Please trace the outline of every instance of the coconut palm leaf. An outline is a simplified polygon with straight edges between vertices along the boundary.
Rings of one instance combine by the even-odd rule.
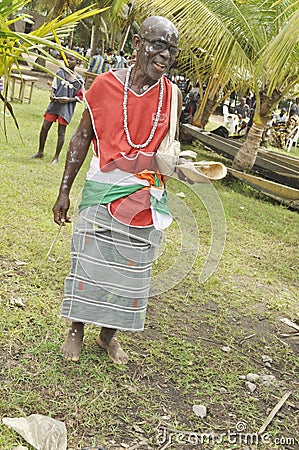
[[[5,18],[9,16],[11,14],[13,14],[18,11],[31,1],[29,0],[2,0],[0,3],[0,16],[1,18]]]
[[[44,60],[51,61],[57,64],[58,62],[49,52],[49,48],[54,48],[64,54],[65,49],[61,44],[60,40],[68,34],[82,20],[105,11],[106,8],[95,8],[94,4],[84,8],[71,14],[66,17],[58,17],[44,24],[38,29],[27,34],[13,31],[10,28],[11,25],[24,17],[29,17],[31,15],[17,14],[30,0],[2,0],[0,3],[0,77],[4,76],[5,84],[4,95],[1,94],[0,99],[4,104],[4,112],[8,108],[17,126],[17,122],[12,108],[7,99],[8,87],[10,79],[10,75],[13,67],[20,72],[20,63],[30,56],[36,58],[36,48],[40,53],[40,58]],[[45,71],[54,74],[44,67],[38,66]],[[6,138],[5,115],[4,115],[4,127]],[[72,53],[79,57],[75,52],[68,50],[68,52]]]
[[[22,136],[21,136],[17,119],[13,111],[13,109],[11,105],[7,100],[7,91],[5,91],[5,93],[4,97],[0,91],[0,99],[4,104],[4,108],[3,113],[4,111],[4,116],[5,118],[6,109],[9,111],[14,121],[16,127],[19,133],[19,135],[21,139],[22,142]],[[3,121],[4,127],[4,135],[5,135],[7,139],[7,135],[6,122],[5,120]]]
[[[256,67],[258,73],[260,68],[267,76],[268,95],[271,96],[275,89],[281,89],[284,85],[288,85],[288,89],[295,85],[298,81],[299,73],[298,69],[299,47],[299,36],[298,32],[299,26],[299,10],[298,10],[292,14],[288,21],[282,29],[273,39],[266,48],[264,48],[260,55],[259,60],[260,64]]]
[[[251,2],[237,2],[229,0],[163,0],[163,4],[158,0],[150,0],[151,7],[155,9],[155,13],[167,16],[177,25],[180,33],[183,51],[180,57],[180,65],[183,69],[186,63],[193,68],[195,73],[207,80],[216,79],[220,82],[209,83],[211,91],[205,93],[211,95],[216,92],[221,83],[224,92],[229,92],[228,85],[243,86],[243,93],[248,88],[254,89],[257,102],[254,119],[256,126],[252,133],[251,143],[255,145],[270,114],[282,97],[299,82],[298,59],[299,0],[279,0],[275,2],[268,0],[258,0]]]

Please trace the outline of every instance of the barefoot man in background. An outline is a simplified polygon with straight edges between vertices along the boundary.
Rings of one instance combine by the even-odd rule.
[[[56,149],[55,154],[52,160],[52,164],[57,164],[59,156],[65,140],[66,127],[70,123],[75,111],[76,103],[81,101],[83,98],[83,89],[84,83],[82,77],[74,71],[77,64],[77,58],[71,54],[67,54],[66,57],[68,68],[74,73],[68,73],[65,69],[61,68],[58,70],[52,84],[52,89],[50,98],[50,102],[44,115],[44,119],[39,137],[39,147],[38,152],[31,157],[31,159],[42,159],[44,156],[44,151],[49,131],[54,122],[58,121],[58,131]]]
[[[158,170],[155,160],[155,152],[169,130],[172,84],[165,76],[179,52],[178,43],[178,31],[168,19],[156,15],[146,19],[132,40],[137,53],[136,63],[128,68],[110,71],[97,77],[86,94],[87,107],[69,145],[66,163],[58,198],[53,208],[55,222],[60,225],[70,221],[67,215],[70,203],[69,196],[72,184],[87,154],[91,141],[93,145],[93,155],[85,183],[79,208],[80,216],[73,233],[71,255],[72,263],[70,273],[65,280],[65,294],[62,307],[62,317],[72,320],[71,327],[62,348],[63,357],[78,362],[83,342],[85,322],[102,328],[96,341],[107,353],[115,364],[127,364],[128,358],[116,337],[116,330],[133,331],[143,331],[149,292],[151,267],[156,248],[161,242],[163,231],[171,222],[171,216],[168,210],[164,185],[165,180]],[[181,111],[181,92],[175,90],[178,100],[178,119]]]

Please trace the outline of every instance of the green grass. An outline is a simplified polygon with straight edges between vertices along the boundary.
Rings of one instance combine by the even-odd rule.
[[[257,446],[262,450],[287,448],[273,439],[282,437],[296,439],[298,449],[298,337],[280,337],[281,333],[293,332],[278,320],[284,316],[298,322],[298,238],[299,222],[298,213],[270,201],[247,186],[224,180],[214,184],[215,191],[204,191],[200,185],[190,186],[173,179],[168,185],[174,220],[173,225],[167,230],[161,254],[153,269],[153,287],[161,289],[150,299],[144,333],[120,333],[120,339],[131,357],[128,367],[115,367],[93,341],[97,332],[94,326],[87,327],[84,351],[78,364],[69,363],[61,357],[59,349],[66,332],[66,323],[59,318],[64,279],[68,272],[71,226],[63,228],[48,260],[47,254],[58,227],[53,223],[51,209],[57,196],[64,165],[66,146],[57,167],[50,164],[56,144],[56,126],[51,130],[44,161],[28,159],[35,152],[44,110],[48,103],[48,91],[35,89],[32,105],[13,103],[20,124],[23,143],[8,117],[9,144],[0,134],[2,178],[0,186],[1,202],[0,221],[1,233],[0,250],[1,370],[0,405],[1,417],[19,417],[39,413],[64,421],[67,428],[69,449],[101,446],[106,449],[121,449],[147,439],[139,448],[163,448],[162,441],[157,442],[158,430],[166,422],[168,429],[175,429],[172,448],[194,448],[190,444],[179,442],[178,432],[219,434],[234,430],[238,422],[247,421],[247,433],[256,433],[283,393],[292,390],[292,396],[266,429],[273,441]],[[247,391],[240,376],[250,372],[275,374],[276,383],[273,387],[260,386],[252,395]],[[204,283],[200,282],[203,266],[208,254],[212,235],[211,223],[219,240],[211,263],[218,266]],[[0,430],[0,449],[7,450],[26,442],[16,433],[2,424]],[[87,159],[76,181],[71,196],[73,212],[89,164]],[[245,450],[245,443],[229,444],[227,436],[223,443],[205,444],[203,448]],[[208,409],[208,416],[202,420],[191,411],[193,404],[205,404]],[[73,133],[82,111],[79,104],[75,116],[67,131],[67,142]],[[199,159],[222,159],[194,144]],[[273,359],[272,368],[265,367],[261,355],[268,355]],[[17,306],[13,299],[21,299],[25,307]],[[224,254],[219,257],[225,234]],[[232,350],[227,353],[221,349],[228,345]],[[186,198],[180,199],[177,194],[184,191]]]

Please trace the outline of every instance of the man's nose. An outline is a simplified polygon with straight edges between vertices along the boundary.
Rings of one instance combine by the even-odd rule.
[[[159,54],[166,58],[170,58],[171,56],[170,52],[168,47],[166,47],[166,48],[160,51]]]

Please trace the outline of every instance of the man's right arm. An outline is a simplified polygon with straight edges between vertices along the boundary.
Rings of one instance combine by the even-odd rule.
[[[54,218],[54,222],[60,225],[66,222],[70,222],[70,219],[66,215],[70,205],[69,196],[72,185],[86,157],[93,135],[93,129],[89,111],[86,109],[83,114],[80,124],[72,137],[69,145],[64,172],[57,200],[53,208]]]

